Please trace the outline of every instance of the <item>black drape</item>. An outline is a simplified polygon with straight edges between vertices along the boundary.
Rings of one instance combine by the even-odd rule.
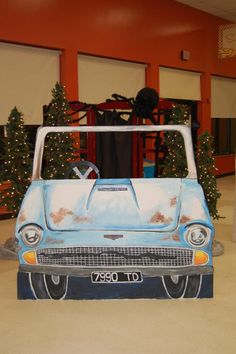
[[[101,178],[127,178],[132,177],[132,133],[128,132],[127,133],[111,132],[96,133],[96,142],[97,148],[96,152],[97,156],[97,165],[100,171]],[[130,124],[131,116],[128,120],[124,120],[117,111],[106,111],[101,113],[97,111],[96,118],[96,124],[105,126],[112,125],[126,125]]]

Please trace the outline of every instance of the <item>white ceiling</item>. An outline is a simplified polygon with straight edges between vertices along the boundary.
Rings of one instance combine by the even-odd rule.
[[[198,9],[200,10],[211,14],[236,23],[236,0],[176,0],[179,2]]]

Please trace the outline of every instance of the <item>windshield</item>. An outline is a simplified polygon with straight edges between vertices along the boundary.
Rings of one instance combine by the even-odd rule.
[[[144,178],[153,177],[196,178],[196,171],[193,153],[190,128],[183,126],[133,126],[119,127],[115,126],[97,127],[80,126],[78,127],[44,127],[39,129],[37,136],[35,151],[33,171],[33,179],[45,179],[92,178]]]

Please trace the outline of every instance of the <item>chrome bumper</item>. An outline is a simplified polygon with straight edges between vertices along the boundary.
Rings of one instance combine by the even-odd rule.
[[[117,271],[126,272],[135,272],[139,271],[145,276],[156,277],[154,276],[175,275],[186,275],[209,274],[213,274],[213,266],[201,266],[181,267],[169,268],[147,267],[113,267],[101,268],[97,267],[91,268],[73,267],[56,266],[44,266],[34,265],[36,266],[28,265],[19,265],[19,272],[36,273],[41,273],[55,275],[65,275],[70,276],[85,277],[90,276],[92,272],[97,272],[95,271],[104,272],[119,272]]]

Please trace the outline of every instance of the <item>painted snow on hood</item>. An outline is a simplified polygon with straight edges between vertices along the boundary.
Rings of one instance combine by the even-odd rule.
[[[182,193],[181,208],[180,223],[182,224],[195,221],[209,221],[210,219],[208,209],[205,200],[203,192],[201,187],[196,180],[183,179],[182,184]]]
[[[17,220],[17,224],[19,227],[24,224],[29,223],[41,223],[44,217],[44,211],[43,190],[43,181],[34,181],[29,188],[23,200],[19,214]]]
[[[92,229],[96,228],[121,229],[161,230],[165,231],[175,229],[178,221],[181,179],[136,179],[104,180],[100,180],[79,180],[49,181],[45,182],[45,208],[47,221],[49,228],[56,230],[74,230],[87,228]]]

